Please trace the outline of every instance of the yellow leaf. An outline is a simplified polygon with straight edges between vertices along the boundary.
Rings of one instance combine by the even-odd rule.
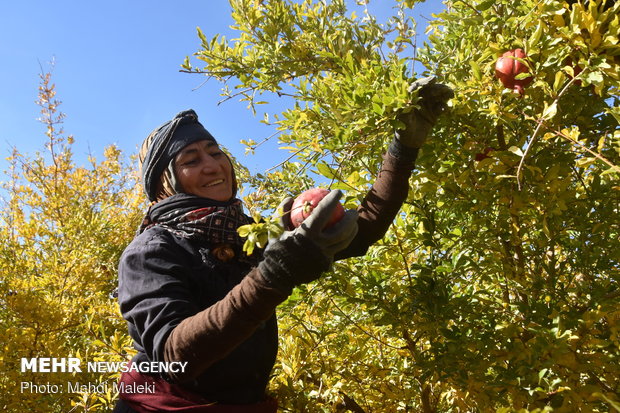
[[[252,230],[253,229],[253,225],[249,224],[248,225],[244,225],[239,227],[237,230],[238,235],[243,238],[247,237]]]
[[[601,43],[602,39],[602,36],[600,32],[597,27],[594,27],[590,33],[591,37],[591,42],[590,47],[594,49],[598,47]]]
[[[563,27],[565,26],[565,22],[563,17],[561,15],[557,14],[555,14],[553,18],[553,25],[556,27]]]

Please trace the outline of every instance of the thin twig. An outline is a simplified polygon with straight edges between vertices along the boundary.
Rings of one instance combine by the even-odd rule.
[[[517,169],[516,174],[517,183],[519,192],[521,189],[520,175],[526,157],[538,136],[538,133],[541,128],[543,124],[542,120],[540,118],[537,123],[538,123],[536,128],[530,140],[527,144],[526,149],[522,156]]]
[[[207,75],[207,76],[217,78],[230,77],[234,76],[234,72],[232,71],[210,71],[196,70],[192,70],[180,69],[179,72],[182,73],[192,74]]]
[[[344,165],[347,161],[353,158],[354,154],[353,150],[351,149],[340,163],[338,163],[338,168],[335,170],[334,175],[330,182],[329,187],[333,184],[336,179],[340,179],[338,180],[356,192],[360,192],[359,190],[347,182],[341,172]]]
[[[234,94],[226,96],[225,98],[218,101],[217,104],[218,106],[227,101],[236,97],[240,95],[244,95],[248,92],[252,91],[255,88],[250,87],[245,89],[244,89]]]
[[[539,10],[538,6],[542,3],[543,0],[539,0],[535,6],[531,8],[529,12],[525,15],[521,17],[519,24],[523,24],[528,17],[528,16],[538,10]],[[522,28],[521,26],[520,28]]]
[[[519,163],[516,173],[517,183],[519,192],[522,189],[520,179],[521,172],[526,158],[530,150],[538,136],[538,133],[543,125],[543,119],[542,117],[537,120],[537,126],[533,134],[528,143],[525,151]],[[557,105],[561,97],[568,89],[573,83],[577,79],[574,76],[564,87],[556,97],[550,106]]]
[[[601,155],[595,152],[582,143],[559,131],[553,131],[556,136],[562,137],[580,146],[595,157],[600,160],[607,164],[611,168],[617,172],[620,172],[620,167],[616,166],[610,161]]]
[[[298,154],[309,147],[310,146],[309,144],[301,148],[296,151],[283,161],[276,165],[266,170],[265,173],[267,173],[283,165],[289,161],[293,158]]]
[[[476,9],[471,5],[466,2],[467,1],[462,0],[458,1],[463,4],[472,10],[479,16],[481,16],[482,15],[480,11]]]
[[[207,78],[196,87],[191,90],[194,91],[195,91],[199,89],[207,83],[212,77],[213,76],[207,76]]]
[[[390,344],[384,341],[370,333],[363,328],[357,323],[342,309],[336,303],[330,295],[329,297],[328,297],[330,301],[341,313],[351,324],[357,328],[363,333],[372,339],[385,346],[397,350],[401,350],[402,348]]]
[[[301,173],[305,172],[308,165],[314,162],[315,164],[319,162],[325,155],[320,155],[320,153],[316,153],[316,154],[310,157],[302,166],[297,172],[296,175],[300,177]]]
[[[262,145],[268,141],[272,138],[281,133],[283,132],[280,130],[279,130],[265,138],[260,142],[255,144],[256,145],[251,146],[252,150],[256,150],[258,147]]]

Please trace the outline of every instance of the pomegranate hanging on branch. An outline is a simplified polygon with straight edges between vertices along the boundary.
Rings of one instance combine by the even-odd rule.
[[[495,72],[496,76],[506,88],[512,89],[521,95],[524,95],[524,88],[530,84],[533,80],[533,76],[524,76],[523,74],[529,73],[529,68],[526,62],[527,56],[523,50],[519,48],[505,52],[497,61],[495,68]]]

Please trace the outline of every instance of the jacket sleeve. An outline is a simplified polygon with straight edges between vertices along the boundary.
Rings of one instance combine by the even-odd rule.
[[[261,323],[269,319],[274,313],[276,306],[285,300],[289,296],[269,286],[255,267],[250,273],[221,300],[210,307],[192,316],[185,319],[171,332],[164,349],[164,357],[167,362],[176,361],[188,361],[188,365],[183,373],[172,375],[172,379],[179,382],[183,382],[191,380],[198,376],[213,363],[229,354],[235,347],[250,337]]]
[[[261,323],[272,316],[277,305],[286,299],[287,295],[269,286],[255,268],[220,301],[202,311],[193,298],[192,287],[185,267],[182,263],[187,254],[176,250],[172,243],[150,242],[139,248],[130,248],[124,253],[119,266],[119,300],[122,314],[128,322],[130,333],[138,346],[142,348],[151,361],[179,361],[188,362],[184,372],[168,376],[172,381],[185,382],[195,378],[216,361],[224,357],[251,335]]]
[[[383,161],[377,178],[358,209],[359,214],[358,223],[359,229],[356,236],[348,247],[336,255],[335,259],[338,260],[355,256],[363,256],[371,245],[383,237],[396,216],[407,196],[409,187],[409,178],[414,167],[418,149],[410,149],[407,156],[398,157],[390,150],[384,154]]]

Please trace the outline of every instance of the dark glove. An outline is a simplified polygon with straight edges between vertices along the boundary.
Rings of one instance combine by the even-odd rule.
[[[288,293],[297,285],[310,282],[318,278],[322,272],[329,270],[333,261],[335,254],[344,249],[349,245],[357,233],[358,228],[357,223],[358,213],[354,210],[348,210],[340,221],[331,227],[325,228],[342,195],[341,191],[333,190],[326,197],[322,199],[309,217],[305,219],[299,227],[293,230],[287,230],[276,240],[271,240],[264,252],[264,260],[259,264],[258,268],[262,276],[272,285]],[[293,199],[287,198],[280,205],[283,211],[282,217],[284,229],[291,229],[289,214]]]
[[[408,90],[411,94],[417,93],[419,99],[417,102],[419,108],[408,107],[403,109],[397,118],[400,121],[405,125],[404,129],[398,129],[395,134],[396,139],[403,145],[410,148],[420,148],[425,142],[432,128],[437,121],[440,115],[446,110],[448,101],[455,96],[452,89],[444,84],[436,83],[436,78],[433,76],[417,80],[411,84]]]

